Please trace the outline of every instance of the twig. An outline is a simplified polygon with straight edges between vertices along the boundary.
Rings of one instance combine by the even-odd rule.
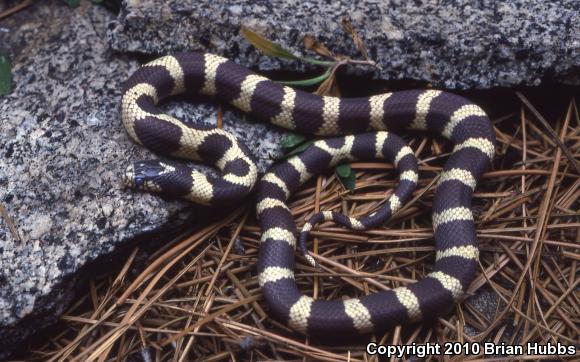
[[[2,203],[0,203],[0,216],[3,218],[7,225],[11,233],[16,241],[21,242],[21,239],[18,230],[15,225],[11,217],[6,209]]]
[[[577,174],[580,175],[580,167],[577,163],[574,157],[568,148],[561,140],[553,129],[550,125],[545,119],[521,92],[516,91],[516,94],[520,99],[526,106],[536,117],[542,124],[548,132],[551,137],[558,145],[562,150],[574,168]],[[572,110],[572,103],[571,103],[568,109],[569,115]]]
[[[0,20],[20,11],[24,9],[32,4],[32,0],[24,0],[11,8],[4,11],[0,13]]]

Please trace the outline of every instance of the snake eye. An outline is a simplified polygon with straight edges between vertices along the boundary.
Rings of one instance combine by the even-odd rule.
[[[137,188],[143,188],[145,185],[145,176],[141,174],[137,175],[134,175],[134,183]]]

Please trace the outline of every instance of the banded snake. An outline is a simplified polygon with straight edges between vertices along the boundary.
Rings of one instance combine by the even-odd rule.
[[[200,161],[216,167],[222,174],[218,177],[210,177],[175,161],[140,161],[128,167],[124,179],[128,185],[148,191],[164,193],[207,205],[239,202],[257,185],[257,214],[262,232],[257,270],[259,282],[272,316],[299,332],[322,337],[329,333],[347,335],[385,329],[391,326],[441,315],[461,297],[474,276],[478,258],[477,240],[471,207],[472,192],[494,155],[495,136],[491,123],[481,108],[462,97],[438,90],[409,90],[358,98],[340,98],[316,95],[278,84],[220,56],[191,52],[161,57],[141,67],[126,82],[122,97],[122,119],[129,136],[136,142],[159,154]],[[436,252],[436,261],[432,272],[421,280],[411,285],[347,300],[316,300],[301,293],[294,279],[295,251],[297,244],[312,264],[313,258],[306,252],[304,244],[309,231],[318,221],[331,220],[353,229],[364,230],[380,224],[407,201],[418,181],[417,163],[412,150],[390,131],[405,129],[429,131],[451,140],[454,148],[442,171],[434,197],[432,217]],[[342,161],[364,160],[382,158],[396,165],[400,173],[400,184],[383,206],[368,217],[354,218],[326,211],[314,215],[299,234],[286,202],[289,196],[314,174]],[[248,148],[227,131],[213,127],[193,127],[161,112],[156,106],[162,99],[179,94],[202,95],[213,97],[257,118],[283,128],[311,135],[336,137],[315,142],[305,152],[272,166],[259,181],[257,167]]]

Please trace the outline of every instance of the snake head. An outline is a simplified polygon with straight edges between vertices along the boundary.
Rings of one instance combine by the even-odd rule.
[[[191,185],[190,177],[192,171],[178,163],[155,160],[149,160],[147,161],[140,161],[128,166],[123,177],[123,184],[127,187],[149,192],[162,193],[171,196],[180,197],[189,192]]]
[[[162,192],[162,185],[158,182],[162,180],[163,176],[176,170],[175,168],[163,162],[153,160],[151,161],[141,161],[128,166],[123,177],[123,182],[125,186],[145,191],[154,192]]]

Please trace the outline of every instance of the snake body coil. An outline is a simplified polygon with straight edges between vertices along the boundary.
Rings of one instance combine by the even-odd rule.
[[[387,93],[365,98],[342,98],[319,96],[277,84],[219,56],[199,53],[185,53],[160,58],[142,67],[130,77],[124,88],[122,102],[122,119],[128,133],[134,141],[160,154],[197,160],[214,165],[221,171],[221,177],[209,177],[175,162],[145,161],[136,163],[128,168],[125,182],[140,189],[167,193],[204,204],[214,204],[239,200],[251,191],[257,179],[257,169],[248,149],[229,133],[217,128],[195,128],[159,111],[155,105],[162,99],[177,94],[201,94],[215,97],[267,122],[302,133],[317,135],[348,135],[316,142],[304,152],[272,167],[257,184],[257,213],[262,231],[258,265],[259,282],[273,316],[298,331],[317,336],[363,333],[445,313],[462,295],[474,276],[478,255],[476,232],[470,207],[473,189],[493,157],[495,139],[492,125],[482,109],[459,96],[436,90],[415,90]],[[432,218],[435,238],[436,258],[434,270],[423,279],[409,286],[346,300],[314,300],[300,292],[294,280],[295,250],[297,244],[303,249],[305,237],[314,224],[323,220],[330,220],[360,230],[375,226],[399,208],[411,194],[417,182],[416,161],[412,152],[399,138],[385,130],[427,130],[449,139],[455,147],[444,167],[434,198]],[[370,159],[385,158],[399,167],[401,183],[383,207],[367,217],[358,219],[331,212],[322,212],[307,222],[299,235],[286,202],[287,198],[314,174],[343,160]]]

